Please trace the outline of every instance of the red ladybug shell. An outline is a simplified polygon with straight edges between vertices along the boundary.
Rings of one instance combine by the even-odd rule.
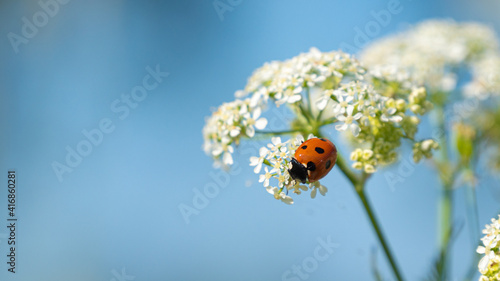
[[[308,178],[309,182],[314,182],[326,176],[335,164],[337,159],[337,151],[335,145],[329,140],[321,138],[312,138],[302,143],[297,149],[295,153],[294,158],[307,169]]]

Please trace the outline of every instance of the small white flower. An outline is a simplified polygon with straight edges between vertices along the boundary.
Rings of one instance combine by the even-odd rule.
[[[271,144],[269,144],[267,145],[271,151],[278,151],[283,144],[280,137],[274,137],[272,138],[271,139]]]
[[[304,185],[300,184],[300,182],[295,182],[295,184],[290,186],[291,187],[286,187],[290,190],[293,190],[293,193],[300,195],[301,193],[301,191],[307,191],[308,189],[308,187]]]
[[[358,112],[353,117],[352,113],[353,115],[354,105],[353,107],[352,105],[347,107],[346,111],[347,115],[338,115],[337,117],[338,121],[343,122],[343,124],[338,124],[334,127],[339,131],[344,131],[348,129],[350,129],[353,135],[353,136],[357,137],[359,135],[360,131],[361,130],[359,126],[355,121],[361,118],[362,117],[362,113]]]
[[[325,196],[328,190],[325,186],[321,185],[319,181],[315,181],[317,182],[311,183],[310,182],[309,186],[312,190],[310,196],[311,194],[311,198],[315,198],[317,193],[317,190],[319,190],[320,194],[324,196]]]
[[[254,126],[258,129],[260,130],[264,129],[267,125],[268,122],[266,118],[259,118],[261,114],[261,109],[257,107],[254,111],[252,116],[250,118],[250,114],[247,114],[245,119],[243,123],[244,124],[246,128],[246,132],[247,136],[251,138],[255,135],[255,131]]]
[[[268,167],[265,167],[265,174],[259,176],[259,182],[263,182],[264,187],[268,187],[269,185],[269,180],[272,176],[275,171],[273,168],[270,172],[268,169]]]
[[[316,102],[316,106],[319,110],[323,110],[325,109],[327,104],[331,98],[333,94],[333,90],[329,89],[331,90],[325,90],[321,96]]]
[[[289,196],[286,195],[285,192],[281,191],[276,187],[269,187],[265,189],[269,192],[269,193],[273,195],[275,199],[280,200],[285,203],[289,205],[293,204],[293,199]]]
[[[333,111],[339,114],[341,114],[345,113],[347,108],[349,107],[353,107],[352,101],[354,100],[353,96],[347,95],[345,92],[341,91],[334,91],[334,95],[336,96],[338,101],[335,103]]]
[[[241,132],[241,128],[240,127],[237,127],[233,128],[231,131],[230,129],[229,135],[233,138],[237,137],[240,133]]]
[[[231,154],[232,152],[232,148],[231,151],[228,151],[224,153],[223,158],[223,163],[228,166],[232,165],[233,163],[233,159]]]
[[[387,122],[391,122],[398,123],[402,121],[403,119],[402,117],[398,115],[393,115],[397,112],[396,108],[389,108],[382,114],[381,119],[382,121]]]
[[[262,167],[263,162],[269,150],[265,147],[261,147],[259,151],[259,157],[255,157],[255,156],[250,157],[250,166],[255,166],[254,170],[254,174],[255,173],[259,174]]]

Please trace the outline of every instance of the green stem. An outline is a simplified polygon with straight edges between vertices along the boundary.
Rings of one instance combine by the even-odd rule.
[[[372,207],[368,201],[365,194],[365,186],[366,182],[369,177],[369,174],[363,173],[359,174],[354,172],[348,165],[345,160],[342,156],[338,151],[336,164],[344,175],[348,178],[363,204],[363,206],[369,218],[371,224],[376,233],[378,239],[380,244],[381,244],[387,259],[397,280],[402,281],[404,280],[396,263],[392,253],[386,241],[385,237],[382,232],[380,225],[376,218]],[[313,129],[316,131],[315,135],[320,138],[322,137],[319,126]]]
[[[386,241],[385,237],[382,232],[380,225],[376,218],[372,208],[366,197],[364,189],[367,180],[369,176],[368,174],[364,173],[360,175],[355,173],[349,168],[344,159],[340,153],[338,153],[337,160],[336,164],[352,184],[357,193],[370,220],[372,226],[376,233],[378,239],[381,245],[393,271],[398,281],[402,281],[403,279],[399,269],[392,254]]]
[[[438,203],[439,216],[438,227],[438,239],[440,256],[443,266],[441,274],[441,278],[444,278],[447,274],[447,260],[448,248],[452,232],[453,206],[453,202],[452,198],[453,192],[453,185],[455,173],[450,171],[451,167],[448,151],[448,139],[446,135],[446,121],[443,106],[438,106],[437,109],[438,127],[441,134],[439,142],[441,146],[440,151],[441,151],[440,160],[438,163],[441,172],[440,179],[442,186],[441,198]]]
[[[305,109],[304,108],[299,102],[298,107],[300,111],[300,112],[305,119],[306,117],[306,119],[309,123],[313,123],[310,121],[314,121],[310,112],[309,112]]]
[[[466,186],[467,211],[469,226],[469,230],[472,242],[472,251],[473,255],[471,263],[471,267],[466,276],[465,280],[472,280],[472,279],[477,271],[477,265],[480,260],[480,255],[475,252],[476,248],[480,243],[480,228],[478,216],[477,202],[476,193],[476,187],[474,183],[470,183],[472,184]],[[470,161],[468,169],[473,173],[474,171],[474,164],[477,159],[475,159]]]
[[[439,255],[440,253],[440,259],[442,266],[440,274],[441,280],[446,280],[448,259],[447,255],[449,251],[449,245],[450,239],[452,235],[452,226],[451,222],[452,214],[452,189],[446,186],[443,186],[442,194],[439,203],[439,208],[440,218],[439,222],[440,228],[439,238],[440,244]]]
[[[364,208],[377,235],[379,241],[383,249],[393,271],[395,276],[398,281],[402,281],[403,278],[393,256],[379,225],[379,223],[376,218],[374,214],[373,209],[366,197],[364,190],[364,183],[365,182],[361,183],[359,189],[357,186],[356,189],[362,190],[358,194],[363,204]]]
[[[310,90],[308,86],[306,89],[307,96],[308,110],[311,116],[314,119],[312,111],[312,108],[311,99]]]
[[[471,263],[471,267],[469,271],[466,276],[465,280],[472,280],[477,271],[477,265],[480,260],[480,255],[476,253],[476,247],[480,244],[479,233],[478,213],[477,208],[476,192],[474,186],[471,185],[466,187],[467,195],[466,194],[467,200],[467,205],[468,209],[467,211],[469,218],[469,229],[471,237],[473,247],[472,251],[473,255]]]
[[[468,212],[467,212],[469,216],[470,234],[473,243],[475,243],[480,240],[479,239],[479,233],[480,225],[479,227],[478,217],[477,202],[475,186],[471,184],[471,185],[466,186],[466,192]],[[475,244],[474,249],[475,251],[475,246],[478,246],[476,245]]]

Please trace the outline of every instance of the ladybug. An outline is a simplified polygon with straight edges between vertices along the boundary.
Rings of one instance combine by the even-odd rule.
[[[291,168],[287,170],[292,178],[301,182],[305,184],[308,179],[310,183],[316,181],[326,176],[335,164],[337,159],[337,151],[335,145],[329,140],[321,138],[312,138],[302,143],[297,149],[294,156],[291,161]]]

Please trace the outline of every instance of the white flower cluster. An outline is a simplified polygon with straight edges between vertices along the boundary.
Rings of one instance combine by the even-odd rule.
[[[234,150],[234,145],[238,145],[242,136],[252,138],[255,134],[255,128],[260,129],[264,129],[267,124],[267,119],[260,117],[262,110],[260,106],[251,106],[249,98],[244,100],[236,100],[232,102],[222,104],[206,121],[206,125],[203,129],[204,143],[204,148],[205,152],[214,158],[216,166],[221,165],[228,166],[233,164],[232,154]]]
[[[301,54],[289,60],[281,62],[276,61],[266,64],[254,72],[244,90],[240,90],[235,93],[236,101],[222,104],[207,120],[203,131],[205,152],[214,158],[216,166],[229,166],[233,164],[232,154],[234,150],[234,146],[239,144],[241,137],[253,138],[255,131],[254,127],[263,130],[267,124],[267,119],[259,118],[262,111],[270,98],[278,106],[285,104],[294,104],[301,101],[305,90],[314,87],[319,87],[339,81],[345,76],[360,77],[365,71],[351,55],[340,52],[323,53],[313,47],[310,52]]]
[[[259,182],[261,182],[269,193],[273,195],[275,199],[280,200],[287,204],[293,204],[293,199],[287,194],[290,191],[298,195],[303,191],[311,190],[311,198],[315,198],[318,190],[323,195],[327,193],[327,188],[323,186],[317,181],[308,185],[304,185],[297,181],[291,178],[288,169],[291,168],[291,160],[294,155],[295,151],[304,139],[300,135],[298,138],[282,142],[280,137],[276,137],[272,138],[272,142],[265,147],[262,147],[259,152],[259,157],[250,157],[250,165],[255,167],[253,172],[260,174],[263,164],[265,164],[264,173],[259,176]],[[277,180],[277,185],[270,182],[271,178]],[[309,138],[315,137],[311,135]]]
[[[451,20],[428,20],[417,25],[405,32],[379,40],[364,50],[361,56],[361,61],[366,65],[372,67],[380,65],[389,65],[403,69],[408,69],[412,77],[419,83],[424,83],[433,92],[450,92],[457,88],[458,72],[461,67],[473,67],[476,63],[488,61],[491,55],[498,53],[498,41],[493,29],[479,23],[457,23]]]
[[[483,231],[484,237],[480,239],[482,240],[484,246],[479,246],[477,249],[477,253],[484,255],[479,262],[478,267],[481,274],[479,281],[495,281],[500,280],[500,237],[500,215],[498,220],[492,218],[492,223],[486,226],[486,227]]]
[[[492,54],[487,56],[481,60],[476,62],[472,66],[472,81],[464,87],[464,95],[467,97],[476,97],[480,99],[485,99],[491,96],[500,96],[500,54]]]
[[[397,150],[401,144],[401,139],[406,138],[414,142],[414,138],[417,131],[417,127],[420,122],[419,116],[425,114],[433,105],[428,101],[425,89],[421,87],[414,87],[412,82],[402,78],[406,74],[402,76],[380,73],[371,76],[367,75],[364,81],[352,81],[345,83],[339,83],[339,87],[334,90],[325,90],[323,96],[316,102],[319,109],[333,112],[336,119],[336,130],[341,131],[350,130],[352,134],[351,141],[357,148],[351,153],[352,167],[368,173],[374,173],[380,164],[389,164],[397,159]],[[432,151],[427,151],[426,156],[430,156]],[[418,154],[422,151],[413,150]]]
[[[268,101],[274,102],[276,106],[286,104],[296,113],[297,119],[292,121],[291,130],[306,135],[325,124],[334,124],[336,130],[350,132],[352,142],[357,149],[370,152],[361,157],[358,150],[350,156],[354,162],[353,167],[369,173],[375,172],[378,165],[391,163],[397,159],[397,150],[401,144],[401,139],[405,138],[415,143],[414,137],[420,120],[419,116],[425,114],[432,107],[424,87],[418,87],[409,77],[408,73],[393,67],[378,67],[367,70],[351,55],[338,51],[323,53],[313,47],[308,53],[304,53],[286,61],[266,63],[251,76],[245,89],[236,92],[237,101],[222,105],[208,120],[204,129],[205,143],[205,151],[216,159],[222,158],[224,164],[229,166],[232,162],[231,154],[242,137],[253,137],[255,127],[262,130],[267,123],[262,119],[258,119],[262,108],[266,106]]]
[[[366,70],[349,54],[341,52],[321,52],[315,48],[311,48],[308,53],[303,53],[291,59],[282,62],[276,61],[264,64],[261,68],[257,69],[249,79],[248,83],[244,91],[237,91],[236,96],[240,98],[251,94],[252,105],[266,103],[269,98],[275,101],[277,106],[284,104],[292,104],[302,100],[303,92],[309,88],[317,87],[324,88],[341,80],[346,76],[361,79]]]

